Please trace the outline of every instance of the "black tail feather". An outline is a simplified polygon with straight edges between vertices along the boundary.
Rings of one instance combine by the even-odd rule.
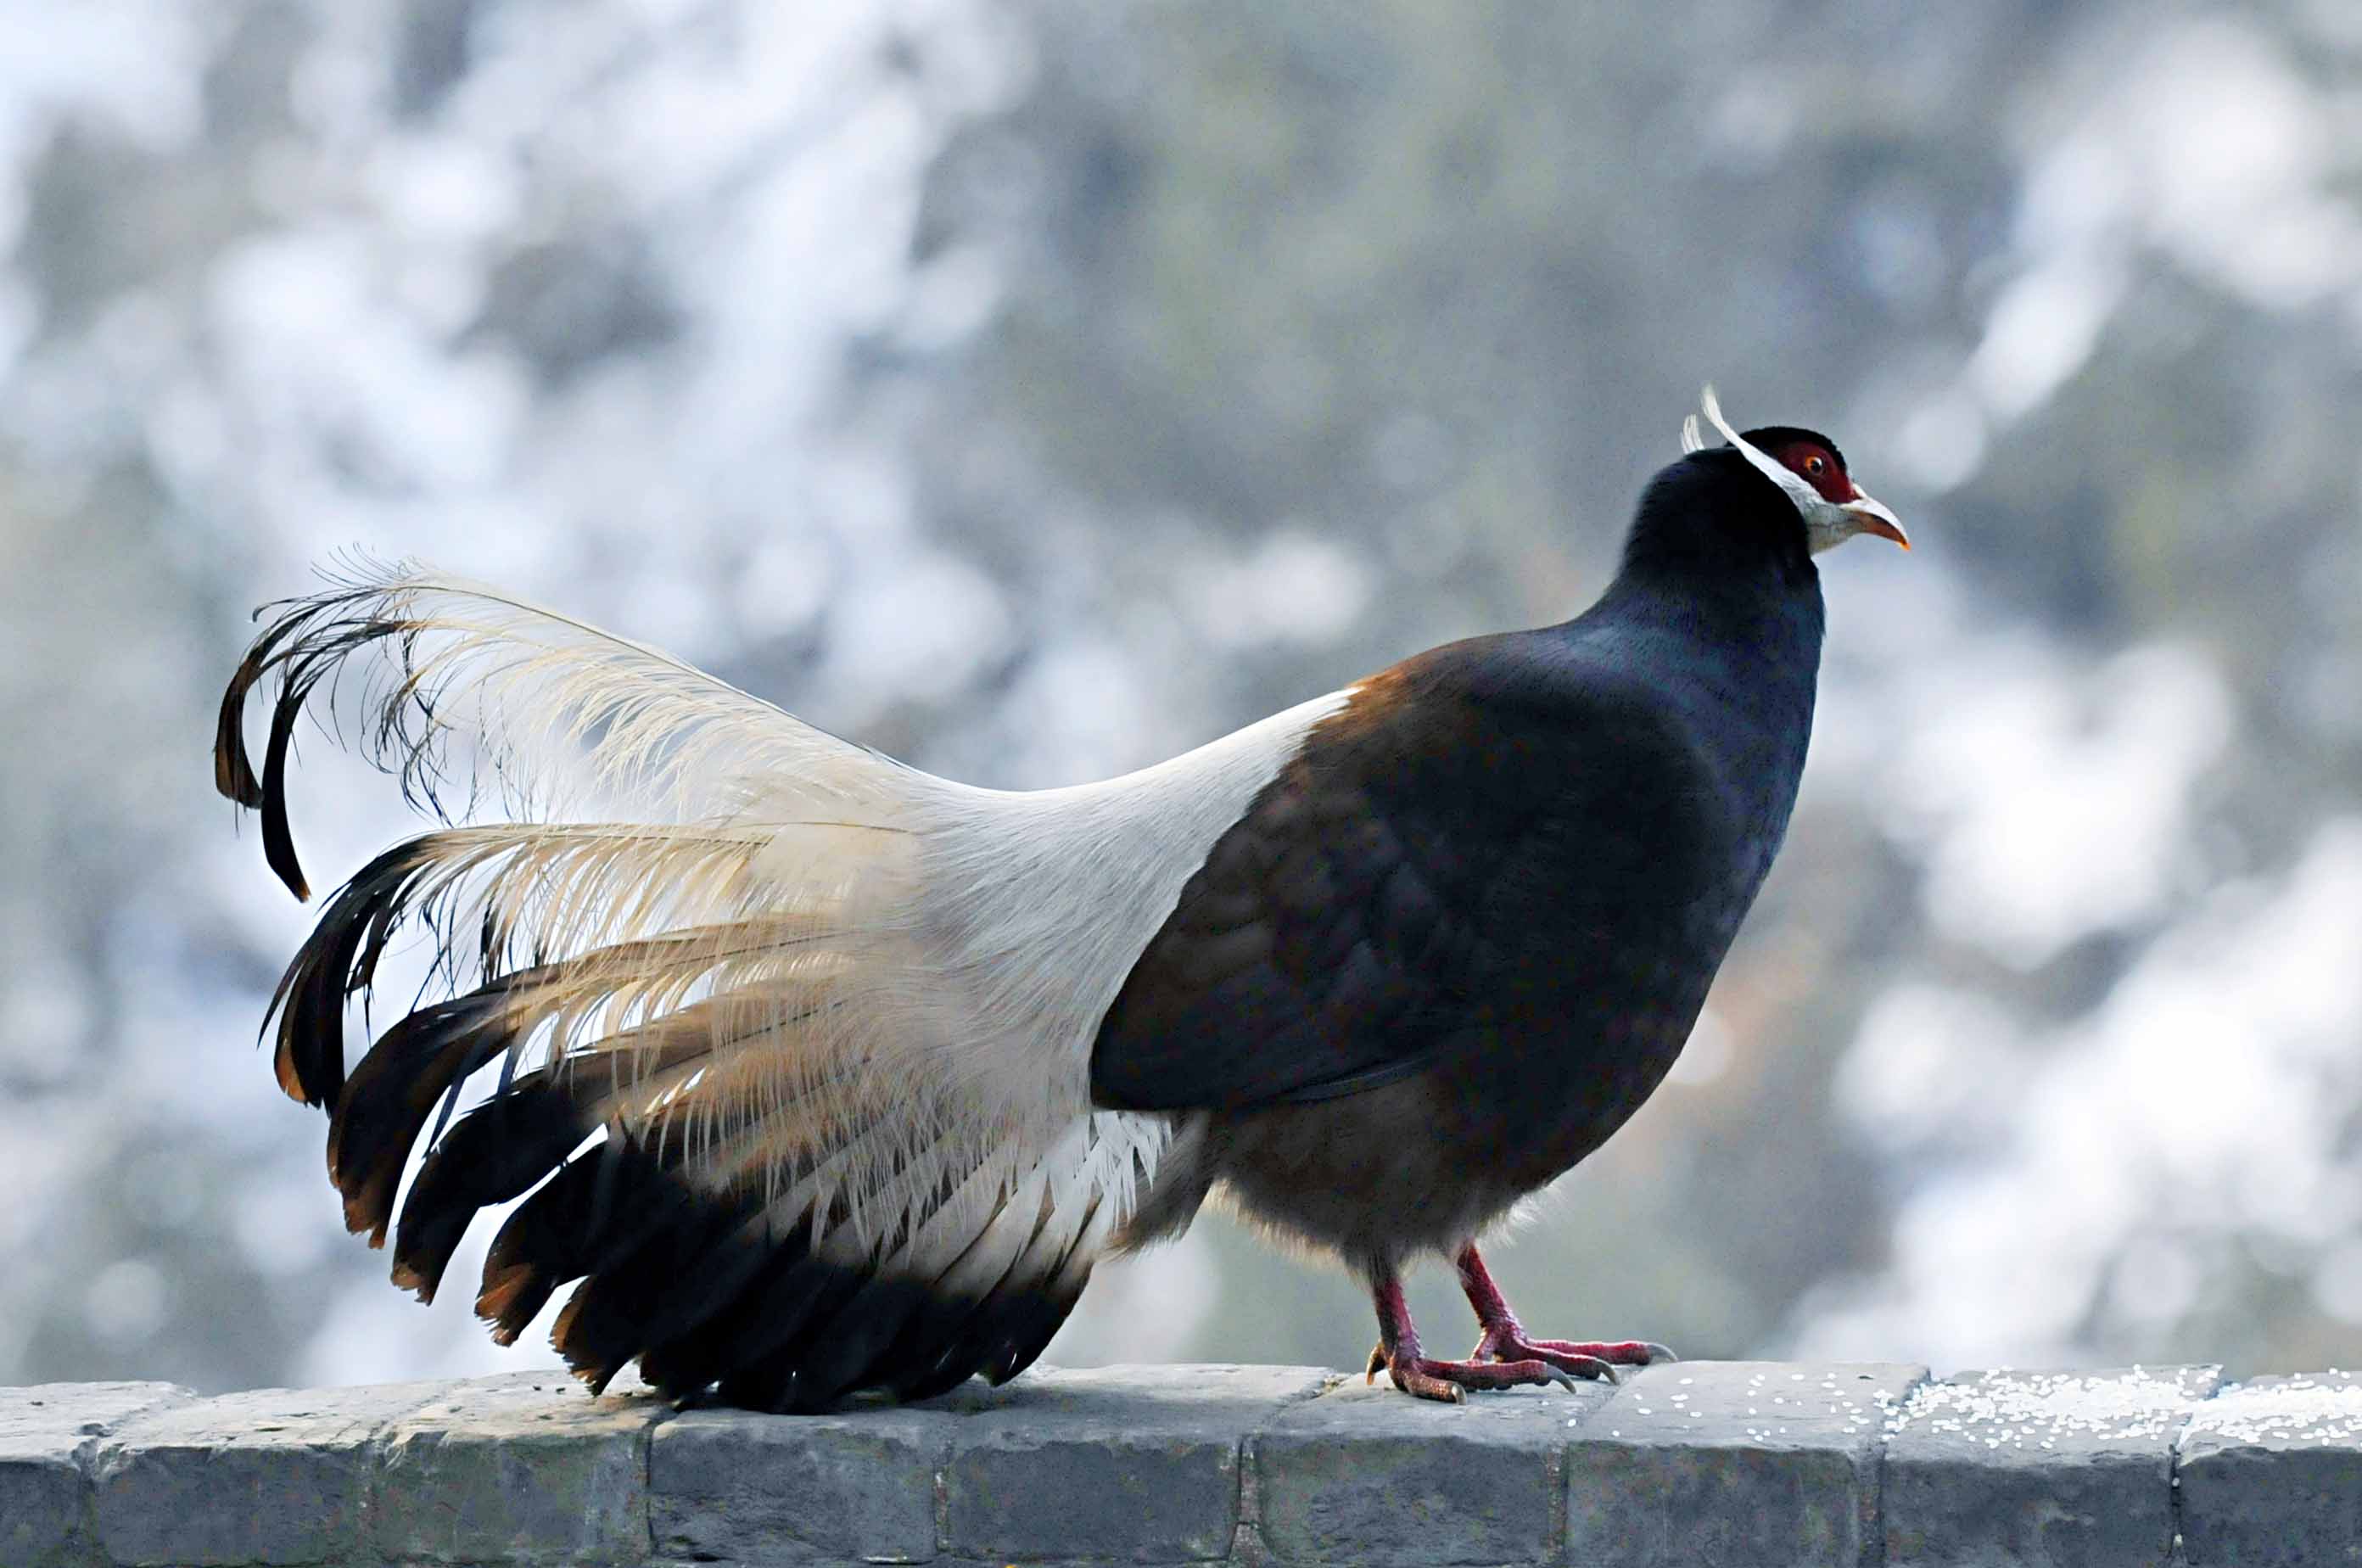
[[[307,624],[310,617],[297,613],[283,615],[259,635],[226,687],[217,720],[215,755],[216,789],[223,796],[248,809],[259,811],[265,803],[264,790],[254,771],[244,739],[244,711],[252,690],[281,658],[282,646]]]
[[[391,1220],[395,1193],[408,1157],[440,1100],[466,1077],[510,1048],[515,1038],[509,1007],[513,987],[505,980],[456,999],[420,1009],[389,1029],[363,1058],[341,1090],[329,1125],[327,1157],[331,1176],[345,1200],[346,1224],[355,1233],[368,1232],[372,1245],[381,1245]]]
[[[994,1386],[1004,1384],[1031,1366],[1045,1350],[1078,1302],[1092,1272],[1093,1259],[1078,1252],[1071,1253],[1058,1273],[1044,1284],[1036,1284],[1010,1298],[994,1337],[994,1350],[977,1370]]]
[[[392,1268],[394,1282],[431,1302],[452,1255],[469,1225],[480,1210],[515,1198],[557,1168],[593,1131],[567,1088],[545,1069],[522,1077],[505,1092],[461,1118],[437,1143],[422,1165],[405,1199],[395,1234]]]
[[[215,756],[216,790],[239,805],[262,813],[266,862],[300,900],[310,896],[287,817],[286,768],[295,727],[312,693],[325,680],[332,680],[347,657],[374,641],[414,635],[413,624],[355,612],[380,595],[376,586],[358,587],[271,607],[281,612],[258,636],[226,686],[216,724]],[[272,702],[262,770],[259,779],[245,741],[244,711],[254,690],[275,672],[279,682]],[[390,751],[402,723],[402,703],[394,701],[380,716],[374,747],[381,757]],[[404,764],[405,781],[417,759],[414,746]]]
[[[683,1284],[709,1289],[722,1282],[707,1273],[716,1249],[745,1225],[751,1204],[696,1192],[676,1177],[651,1182],[648,1198],[639,1199],[652,1220],[616,1248],[573,1297],[553,1332],[554,1343],[576,1373],[599,1388],[655,1342],[649,1329],[667,1301]]]
[[[561,1286],[590,1272],[581,1242],[586,1234],[600,1170],[600,1149],[590,1150],[568,1162],[554,1177],[513,1211],[495,1236],[487,1255],[475,1311],[491,1326],[493,1338],[502,1344],[513,1343]]]
[[[979,1304],[956,1342],[961,1358],[996,1385],[1006,1381],[1035,1359],[1073,1308],[1088,1275],[1091,1259],[1082,1254],[1076,1278],[1077,1237],[1087,1231],[1087,1223],[1070,1230],[1050,1228],[1046,1212],[1025,1253]]]
[[[263,1024],[283,1092],[330,1112],[326,1157],[350,1227],[381,1245],[392,1231],[393,1279],[431,1300],[476,1214],[522,1198],[492,1240],[475,1306],[501,1342],[512,1342],[569,1282],[583,1281],[558,1316],[553,1337],[568,1364],[595,1388],[637,1359],[651,1382],[678,1399],[717,1386],[737,1402],[780,1409],[822,1409],[865,1387],[922,1397],[981,1372],[1000,1379],[1032,1360],[1070,1310],[1091,1260],[1071,1239],[1090,1230],[1032,1212],[1037,1182],[947,1274],[941,1259],[914,1270],[906,1235],[877,1236],[863,1249],[813,1240],[850,1236],[841,1198],[817,1213],[772,1213],[759,1198],[703,1180],[687,1155],[696,1142],[642,1101],[625,1110],[612,1070],[646,1082],[723,1046],[733,1011],[717,994],[632,1026],[627,1053],[568,1055],[567,1040],[546,1041],[552,1064],[520,1073],[447,1129],[463,1083],[496,1059],[524,1068],[557,991],[535,999],[529,988],[568,977],[490,908],[457,931],[459,880],[496,863],[498,851],[435,833],[386,850],[336,892],[280,981]],[[434,712],[444,666],[418,661],[434,620],[403,618],[413,605],[383,574],[276,607],[226,688],[215,734],[215,786],[224,797],[259,814],[266,862],[299,900],[311,893],[289,822],[288,775],[300,716],[315,695],[330,695],[348,657],[375,643],[391,655],[390,684],[372,687],[361,749],[401,781],[405,799],[437,811],[446,725]],[[396,927],[414,918],[434,928],[443,982],[465,994],[416,1009],[382,1033],[347,1072],[344,1017],[354,997],[368,997]],[[657,934],[602,949],[597,961],[622,974],[708,953],[716,927]],[[248,744],[246,709],[270,687],[259,767]],[[428,1152],[405,1197],[401,1176],[423,1138]],[[814,1173],[773,1169],[767,1196]]]
[[[277,1019],[274,1068],[283,1091],[308,1105],[335,1107],[344,1087],[344,1014],[347,999],[368,990],[392,929],[406,911],[422,872],[433,864],[438,835],[428,834],[394,846],[370,862],[338,891],[281,977],[265,1016],[265,1030]]]
[[[880,1275],[866,1280],[809,1340],[809,1348],[796,1370],[800,1397],[815,1406],[833,1405],[856,1389],[880,1382],[885,1353],[899,1342],[902,1329],[922,1314],[932,1299],[932,1281]]]
[[[546,1181],[511,1214],[491,1245],[476,1306],[502,1343],[513,1342],[567,1283],[590,1276],[562,1313],[554,1336],[577,1374],[600,1387],[637,1357],[648,1380],[671,1397],[689,1399],[719,1384],[725,1398],[763,1408],[821,1409],[868,1386],[919,1397],[980,1373],[1001,1380],[1032,1361],[1069,1312],[1088,1272],[1047,1229],[1047,1213],[1028,1221],[1034,1234],[1001,1276],[952,1286],[811,1255],[809,1216],[783,1228],[758,1220],[758,1204],[693,1183],[679,1166],[689,1142],[680,1129],[659,1124],[575,1152],[599,1127],[600,1063],[577,1057],[523,1074],[436,1137],[393,1222],[395,1202],[407,1157],[458,1084],[517,1045],[534,1013],[515,1005],[524,988],[559,977],[558,965],[520,970],[410,1014],[385,1032],[347,1075],[342,1052],[346,1000],[370,987],[392,929],[413,910],[425,873],[437,863],[436,834],[381,854],[337,893],[282,980],[275,1001],[280,1079],[292,1096],[332,1107],[328,1157],[350,1227],[380,1242],[392,1231],[394,1281],[431,1298],[473,1216]],[[680,1037],[635,1065],[642,1071],[674,1065],[712,1048],[713,1035],[683,1023]]]
[[[767,1271],[796,1265],[808,1255],[809,1228],[799,1223],[786,1236],[773,1237],[767,1222],[756,1220],[717,1243],[702,1264],[669,1282],[642,1327],[641,1375],[651,1384],[690,1398],[719,1380],[741,1353],[734,1337],[742,1306]]]
[[[798,1376],[813,1324],[825,1320],[865,1283],[866,1275],[821,1258],[808,1257],[766,1282],[750,1298],[735,1342],[734,1364],[719,1381],[723,1395],[728,1401],[755,1408],[802,1412],[825,1407],[809,1397]]]
[[[285,785],[286,765],[295,726],[315,679],[291,675],[283,687],[273,712],[267,744],[261,786],[262,828],[266,862],[299,900],[308,900],[309,889],[293,845],[287,812]]]
[[[885,1385],[895,1398],[906,1402],[914,1402],[936,1397],[951,1391],[975,1375],[977,1368],[955,1348],[946,1351],[933,1365],[922,1362],[911,1364],[917,1370],[898,1372],[894,1381]]]
[[[882,1273],[875,1263],[850,1265],[811,1251],[809,1224],[773,1234],[749,1201],[692,1191],[679,1172],[642,1163],[625,1181],[655,1181],[668,1190],[663,1198],[622,1199],[622,1207],[664,1212],[663,1231],[607,1254],[562,1315],[554,1336],[577,1374],[600,1387],[637,1356],[646,1379],[670,1398],[691,1399],[717,1386],[723,1399],[752,1408],[796,1411],[827,1410],[864,1388],[883,1388],[908,1398],[941,1391],[981,1372],[1001,1382],[1032,1362],[1070,1312],[1089,1274],[1089,1257],[1073,1243],[1042,1235],[988,1291],[948,1289],[933,1277]]]

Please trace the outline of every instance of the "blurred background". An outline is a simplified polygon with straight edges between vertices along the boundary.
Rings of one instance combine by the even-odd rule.
[[[1632,501],[1711,378],[1739,421],[1823,427],[1921,543],[1826,558],[1831,628],[1818,737],[1789,846],[1675,1077],[1620,1138],[1556,1189],[1496,1265],[1539,1330],[1665,1339],[1684,1352],[2050,1365],[2220,1359],[2241,1372],[2362,1362],[2362,10],[2343,0],[1931,6],[1082,0],[5,0],[0,29],[0,1380],[160,1376],[210,1388],[437,1375],[548,1362],[542,1337],[496,1352],[457,1292],[420,1309],[339,1225],[315,1116],[281,1099],[253,1038],[270,985],[307,926],[210,785],[213,709],[259,601],[304,590],[332,549],[417,554],[668,646],[813,720],[944,773],[1009,788],[1076,781],[1145,765],[1444,638],[1572,614],[1603,585]],[[1361,1363],[1373,1327],[1354,1285],[1208,1220],[1178,1246],[1103,1272],[1051,1359]],[[316,872],[340,874],[408,828],[391,786],[312,745],[296,823]],[[1413,1296],[1435,1342],[1473,1336],[1440,1269]]]

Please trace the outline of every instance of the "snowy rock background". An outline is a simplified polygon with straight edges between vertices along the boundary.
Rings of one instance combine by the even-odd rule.
[[[422,556],[616,624],[922,766],[1010,788],[1065,782],[1142,765],[1440,639],[1573,612],[1602,583],[1631,499],[1709,378],[1741,418],[1819,425],[1923,543],[1908,558],[1858,547],[1827,563],[1833,630],[1816,750],[1789,851],[1671,1088],[1546,1203],[1502,1266],[1529,1319],[1561,1333],[1643,1332],[1690,1352],[2019,1364],[2225,1361],[2236,1372],[2362,1361],[2362,525],[2352,410],[2362,405],[2362,28],[2330,0],[2248,8],[2006,4],[1885,22],[1698,0],[1645,18],[1516,7],[882,0],[816,7],[700,0],[8,0],[0,18],[0,1381],[160,1377],[210,1389],[446,1375],[547,1362],[538,1338],[496,1352],[454,1298],[420,1310],[338,1226],[313,1118],[280,1099],[250,1041],[270,983],[305,926],[208,786],[212,707],[257,604],[340,547]],[[1104,1273],[1052,1357],[1358,1364],[1368,1329],[1352,1285],[1209,1221],[1179,1246]],[[390,789],[314,743],[296,828],[325,877],[404,831]],[[1440,1275],[1414,1300],[1448,1341],[1460,1309]]]

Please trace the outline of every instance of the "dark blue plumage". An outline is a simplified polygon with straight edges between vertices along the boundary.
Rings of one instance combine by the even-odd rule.
[[[1091,1085],[1100,1105],[1193,1115],[1188,1159],[1175,1161],[1132,1229],[1137,1242],[1176,1230],[1216,1183],[1271,1228],[1337,1252],[1371,1277],[1382,1308],[1407,1255],[1459,1250],[1482,1281],[1473,1234],[1598,1147],[1652,1092],[1672,1065],[1783,837],[1806,754],[1824,623],[1819,582],[1800,507],[1735,447],[1690,454],[1658,475],[1642,499],[1616,580],[1590,610],[1558,626],[1459,642],[1418,656],[1361,684],[1220,840],[1129,977],[1095,1042]],[[1753,432],[1757,446],[1835,447],[1808,431]],[[1388,1322],[1380,1358],[1409,1328]]]

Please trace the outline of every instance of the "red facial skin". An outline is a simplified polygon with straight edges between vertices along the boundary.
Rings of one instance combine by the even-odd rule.
[[[1783,445],[1771,452],[1774,458],[1811,484],[1823,498],[1838,505],[1859,498],[1861,494],[1834,454],[1816,443],[1798,441]]]

